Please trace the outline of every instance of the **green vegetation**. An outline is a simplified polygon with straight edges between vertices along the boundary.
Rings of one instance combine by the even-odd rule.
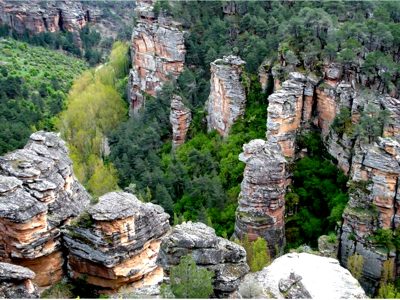
[[[55,116],[65,108],[65,99],[74,79],[87,67],[84,61],[64,54],[39,47],[30,46],[25,43],[19,42],[12,39],[0,39],[0,155],[25,145],[30,134],[37,130],[54,130]]]
[[[213,273],[204,268],[197,267],[195,262],[191,255],[181,257],[179,265],[172,267],[170,273],[170,286],[163,285],[161,288],[161,294],[165,298],[172,298],[172,296],[179,298],[209,298],[213,293],[212,278],[214,275]]]
[[[74,286],[70,283],[64,280],[47,289],[41,294],[41,298],[44,299],[70,299],[75,297],[73,292]]]
[[[268,247],[266,240],[259,236],[255,241],[250,241],[248,236],[246,235],[242,241],[236,240],[234,241],[242,246],[243,246],[246,251],[247,256],[246,257],[247,263],[250,267],[250,272],[256,272],[262,270],[266,266],[270,265],[271,260]]]
[[[142,199],[162,205],[171,216],[175,213],[180,220],[199,220],[214,227],[218,235],[229,237],[234,231],[234,216],[244,168],[244,164],[238,161],[238,156],[242,149],[242,145],[252,139],[265,137],[266,103],[266,95],[261,92],[260,85],[254,76],[250,85],[245,116],[232,127],[230,136],[224,140],[215,132],[207,133],[203,120],[204,112],[199,107],[196,111],[189,133],[190,140],[175,151],[171,151],[169,115],[170,100],[174,92],[190,98],[186,90],[191,82],[186,79],[187,74],[185,71],[178,80],[177,89],[168,83],[159,94],[156,99],[150,98],[146,99],[146,106],[140,116],[131,119],[124,123],[110,136],[111,154],[110,158],[119,171],[120,186],[126,187],[134,183],[134,190]]]
[[[364,261],[363,256],[357,253],[353,254],[353,255],[348,257],[347,266],[347,268],[354,277],[358,280],[361,278],[363,269]]]
[[[121,42],[116,42],[113,47],[109,62],[94,69],[84,72],[74,83],[68,97],[68,108],[61,114],[58,126],[64,138],[68,141],[71,157],[74,163],[75,174],[95,197],[117,188],[117,174],[113,165],[104,159],[104,143],[106,143],[106,136],[126,118],[126,105],[117,89],[125,79],[128,69],[128,46]]]
[[[310,133],[300,137],[299,142],[300,149],[307,148],[309,155],[295,162],[293,169],[293,183],[289,188],[290,192],[286,196],[286,227],[287,249],[296,248],[302,244],[306,243],[313,247],[317,246],[317,238],[334,230],[337,223],[341,218],[343,211],[348,200],[347,190],[346,186],[347,178],[331,161],[329,156],[321,141],[319,134],[315,133]]]

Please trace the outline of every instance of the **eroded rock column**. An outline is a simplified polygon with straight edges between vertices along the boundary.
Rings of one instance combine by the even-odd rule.
[[[182,102],[182,98],[178,95],[174,95],[171,101],[170,120],[172,127],[172,132],[173,134],[172,141],[173,149],[185,142],[187,132],[189,128],[192,118],[190,109]]]
[[[241,76],[243,71],[243,65],[246,63],[238,57],[230,55],[232,56],[227,56],[222,59],[218,59],[211,63],[210,94],[206,105],[207,107],[207,117],[208,131],[215,130],[222,136],[226,137],[229,133],[229,131],[234,122],[245,113],[246,99],[245,89],[241,80]]]
[[[286,185],[286,161],[281,152],[278,144],[272,144],[258,138],[243,146],[243,151],[238,158],[246,164],[241,185],[241,191],[239,195],[239,205],[236,212],[235,234],[239,239],[243,239],[247,235],[251,241],[261,237],[267,241],[271,256],[273,257],[282,251],[285,243],[284,216],[285,205],[284,200]]]

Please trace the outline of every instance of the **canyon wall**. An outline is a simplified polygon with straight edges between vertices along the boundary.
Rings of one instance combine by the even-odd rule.
[[[234,122],[245,113],[246,97],[244,86],[241,79],[245,62],[236,56],[231,55],[225,57],[222,59],[218,59],[211,63],[210,94],[206,105],[207,109],[207,123],[209,131],[216,130],[222,136],[226,137],[229,133],[229,131]]]
[[[153,6],[153,1],[138,1],[135,10],[137,17],[137,23],[132,34],[131,46],[132,68],[130,72],[128,85],[130,108],[131,115],[135,115],[144,103],[144,94],[148,94],[154,97],[161,88],[164,82],[177,77],[183,70],[186,50],[185,49],[183,32],[180,28],[180,24],[162,15],[156,17],[152,10]]]
[[[66,144],[55,133],[37,132],[32,134],[24,149],[17,150],[0,157],[0,260],[28,267],[36,273],[35,282],[40,286],[47,286],[60,280],[63,275],[63,265],[64,261],[61,249],[61,242],[60,227],[81,213],[89,203],[90,197],[74,176],[71,159],[69,159]]]

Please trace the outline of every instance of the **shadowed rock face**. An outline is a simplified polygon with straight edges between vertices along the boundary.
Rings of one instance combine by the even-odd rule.
[[[251,241],[261,237],[267,241],[271,256],[277,255],[276,248],[280,252],[283,250],[285,238],[284,223],[284,200],[286,184],[286,161],[280,151],[279,146],[271,144],[260,139],[256,139],[243,146],[243,151],[238,158],[246,164],[241,185],[241,191],[239,197],[239,205],[236,212],[235,234],[239,239],[243,239],[246,234]]]
[[[229,133],[229,131],[234,122],[245,113],[246,97],[244,88],[241,80],[241,76],[245,62],[238,57],[230,55],[232,56],[227,56],[222,59],[218,59],[211,63],[210,94],[206,105],[207,107],[207,118],[208,130],[217,130],[220,135],[226,137]]]
[[[17,150],[0,157],[0,257],[2,261],[10,262],[28,267],[38,274],[34,280],[39,286],[45,286],[57,282],[62,276],[62,269],[63,259],[61,253],[60,227],[70,219],[77,216],[89,203],[90,197],[74,176],[66,145],[55,133],[35,132],[31,137],[24,149]]]
[[[163,267],[166,274],[169,274],[171,267],[179,264],[181,257],[186,255],[191,254],[197,265],[204,267],[215,273],[213,281],[214,292],[217,297],[225,297],[232,292],[236,290],[242,277],[249,272],[249,268],[246,262],[246,253],[243,247],[227,240],[216,236],[214,229],[211,228],[202,223],[197,223],[187,222],[174,227],[171,232],[162,239],[161,247],[158,259],[158,264]]]
[[[272,264],[260,271],[246,275],[239,287],[238,294],[238,298],[274,298],[307,299],[314,298],[319,299],[327,296],[338,299],[359,298],[367,298],[365,293],[356,279],[351,275],[349,271],[343,268],[336,259],[324,257],[306,253],[289,253],[274,260]]]
[[[69,275],[74,279],[84,275],[89,284],[102,288],[114,290],[128,283],[134,283],[134,287],[140,287],[144,285],[152,285],[162,280],[163,276],[162,269],[155,264],[160,244],[160,239],[170,228],[168,221],[169,217],[160,206],[149,203],[142,203],[134,195],[123,192],[112,192],[99,197],[99,203],[89,208],[87,214],[83,214],[77,222],[67,227],[64,233],[64,241],[69,251],[68,260]]]
[[[177,77],[183,70],[186,50],[185,50],[183,33],[179,28],[180,24],[162,16],[156,17],[152,11],[153,5],[153,1],[138,1],[135,11],[138,18],[138,22],[133,31],[131,44],[132,68],[129,77],[129,98],[131,109],[131,114],[136,114],[139,109],[143,106],[144,102],[143,93],[155,96],[156,92],[160,90],[164,82]]]
[[[172,126],[173,137],[172,138],[172,144],[174,148],[184,143],[186,138],[187,131],[188,131],[192,118],[190,109],[185,106],[180,96],[174,95],[171,101],[170,122]]]
[[[27,268],[7,263],[0,262],[0,297],[13,299],[20,298],[39,298],[39,295],[37,287],[32,281],[35,276],[34,272]]]

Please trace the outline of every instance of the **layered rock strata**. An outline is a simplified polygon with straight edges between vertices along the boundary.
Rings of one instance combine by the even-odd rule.
[[[174,148],[184,143],[186,138],[186,135],[190,125],[192,118],[190,109],[182,102],[182,98],[180,96],[174,95],[171,101],[170,116],[170,122],[172,126],[172,134],[173,132],[172,140],[172,144]]]
[[[186,49],[185,51],[183,31],[179,29],[180,24],[171,20],[170,18],[162,16],[156,17],[152,10],[153,6],[152,1],[138,1],[135,11],[138,19],[138,22],[133,31],[131,45],[132,68],[129,77],[129,97],[131,112],[134,116],[144,103],[144,93],[153,96],[160,90],[164,82],[177,77],[183,71]]]
[[[235,234],[239,239],[243,239],[246,235],[250,241],[256,240],[260,236],[267,241],[271,256],[273,257],[283,250],[285,240],[284,221],[286,178],[286,160],[282,155],[278,145],[269,143],[258,138],[243,146],[243,151],[238,158],[246,164],[241,185],[241,191],[239,195],[239,205],[236,212]]]
[[[222,136],[226,137],[229,133],[229,131],[234,122],[245,113],[246,99],[245,90],[241,78],[245,62],[237,56],[230,55],[225,57],[222,59],[218,59],[211,63],[210,94],[206,105],[207,107],[207,122],[209,131],[216,130]]]
[[[363,299],[367,298],[365,293],[356,279],[351,275],[349,271],[343,268],[336,259],[324,257],[306,253],[289,253],[274,260],[271,265],[258,272],[248,274],[240,284],[238,292],[238,298],[267,298],[310,299],[315,298],[317,299],[326,298],[327,296],[338,299],[347,299],[352,298]]]
[[[154,284],[163,279],[163,270],[155,264],[161,242],[160,238],[170,229],[168,221],[169,217],[160,206],[149,203],[142,203],[133,194],[122,192],[111,192],[100,197],[98,203],[88,209],[87,213],[82,215],[79,220],[67,228],[64,233],[64,240],[69,252],[68,259],[68,270],[71,278],[86,278],[87,283],[105,289],[115,290],[131,282],[135,288]]]
[[[158,264],[162,266],[167,276],[172,267],[179,264],[181,257],[190,254],[193,258],[198,266],[204,267],[214,272],[213,283],[215,296],[220,297],[225,297],[232,292],[236,290],[242,277],[249,272],[249,268],[246,262],[246,253],[243,247],[227,240],[216,236],[214,229],[207,226],[202,223],[197,223],[187,222],[174,227],[170,233],[162,239],[160,251],[158,259]]]
[[[65,142],[55,133],[37,132],[32,134],[25,148],[17,150],[0,157],[0,260],[28,267],[36,273],[35,282],[40,286],[46,286],[54,283],[61,279],[63,272],[62,268],[63,262],[61,247],[60,227],[81,213],[90,202],[90,197],[74,176],[72,165]]]
[[[38,288],[31,280],[36,276],[34,272],[27,268],[7,263],[0,263],[0,298],[11,299],[28,299],[39,298]]]

